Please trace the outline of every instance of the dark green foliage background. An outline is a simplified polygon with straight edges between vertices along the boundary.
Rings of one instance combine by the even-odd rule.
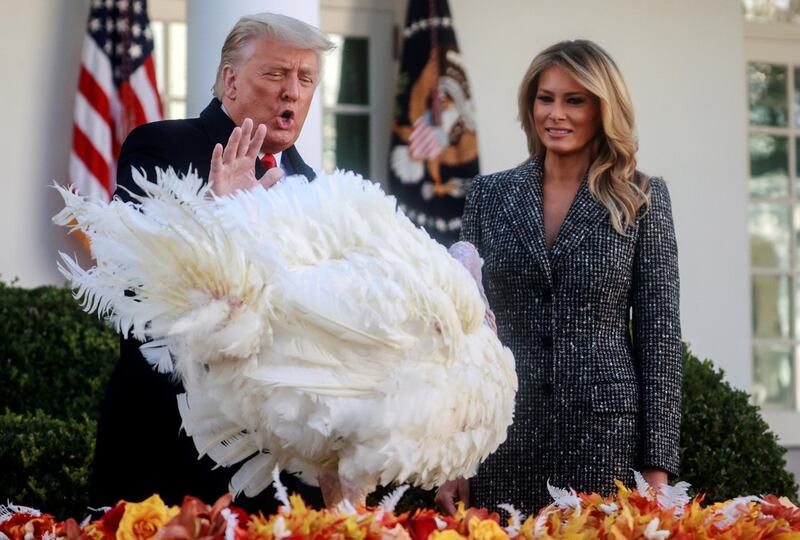
[[[26,289],[9,286],[0,281],[0,389],[0,410],[9,409],[18,412],[32,412],[38,409],[60,419],[78,418],[85,414],[93,419],[118,354],[118,339],[115,333],[96,317],[83,313],[67,288],[49,287]]]
[[[747,494],[761,495],[770,493],[789,497],[797,501],[797,486],[791,473],[786,470],[785,451],[760,415],[758,407],[750,404],[748,394],[732,387],[723,379],[724,372],[715,369],[711,361],[707,359],[701,361],[684,348],[684,376],[681,437],[681,479],[691,483],[697,492],[705,493],[707,501],[720,501]]]
[[[118,337],[94,316],[84,314],[67,289],[58,287],[18,288],[0,282],[0,472],[0,500],[37,507],[60,518],[73,517],[80,519],[86,515],[88,474],[93,453],[97,411],[108,379],[118,356]],[[691,483],[696,491],[706,493],[706,501],[724,500],[743,494],[774,494],[796,497],[797,488],[791,474],[785,470],[785,452],[760,416],[758,408],[749,404],[747,394],[730,387],[708,359],[701,361],[684,349],[684,370],[682,444],[682,479]],[[407,492],[400,504],[401,510],[433,506],[433,492],[412,489]],[[368,499],[375,504],[390,489],[382,488]]]
[[[118,336],[96,317],[82,312],[68,289],[59,287],[19,288],[0,282],[0,472],[0,500],[37,507],[60,518],[73,517],[80,519],[87,514],[89,469],[93,455],[97,413],[109,377],[118,356]]]

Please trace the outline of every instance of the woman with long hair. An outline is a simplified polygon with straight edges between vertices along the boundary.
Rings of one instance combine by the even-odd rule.
[[[475,178],[468,193],[461,239],[474,245],[484,261],[483,283],[501,341],[514,351],[519,382],[514,421],[504,445],[484,462],[470,484],[473,505],[493,507],[508,501],[526,512],[534,512],[551,501],[546,484],[605,494],[613,492],[615,478],[631,485],[634,470],[641,470],[646,480],[657,486],[678,472],[682,374],[677,251],[669,195],[664,182],[637,171],[633,107],[618,66],[603,49],[588,40],[558,42],[535,57],[525,75],[519,93],[519,116],[527,138],[529,159],[514,169]],[[453,497],[465,498],[465,483],[453,482],[441,487],[436,501],[451,510]]]

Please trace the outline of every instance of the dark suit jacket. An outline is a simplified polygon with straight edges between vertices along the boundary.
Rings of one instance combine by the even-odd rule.
[[[158,492],[168,504],[180,504],[184,495],[195,495],[210,504],[226,492],[232,471],[224,468],[213,470],[214,464],[207,456],[200,459],[191,439],[180,431],[181,422],[175,395],[183,391],[181,386],[151,369],[139,351],[140,342],[122,338],[120,359],[113,373],[100,413],[93,469],[90,480],[90,500],[94,506],[112,505],[121,499],[137,501]],[[155,166],[164,169],[171,166],[181,173],[195,167],[201,177],[208,178],[212,150],[217,143],[226,144],[235,123],[220,109],[220,102],[214,99],[198,118],[157,122],[137,127],[126,139],[121,150],[117,174],[117,195],[127,201],[130,197],[126,190],[142,193],[132,182],[131,167],[143,168],[150,179],[155,179]],[[270,487],[254,500],[240,496],[234,503],[250,511],[274,512],[278,507]],[[315,176],[293,146],[282,152],[282,165],[289,174],[303,174],[312,180]],[[300,492],[309,503],[319,507],[322,503],[320,492],[284,474],[283,479],[290,491]],[[264,173],[264,167],[256,160],[257,177]]]
[[[614,490],[613,479],[632,482],[631,468],[657,467],[674,474],[678,472],[682,374],[677,251],[667,187],[660,178],[650,178],[651,209],[642,211],[624,236],[612,229],[607,209],[592,196],[584,179],[549,254],[545,246],[543,221],[542,158],[536,158],[518,168],[475,179],[467,198],[461,238],[475,244],[484,260],[483,281],[488,300],[495,313],[499,338],[514,352],[519,383],[514,420],[505,443],[483,463],[472,483],[473,503],[492,506],[509,501],[528,514],[551,502],[546,489],[547,479],[555,486],[607,493]]]

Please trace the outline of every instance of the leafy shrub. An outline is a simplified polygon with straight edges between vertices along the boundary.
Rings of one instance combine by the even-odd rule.
[[[96,318],[83,312],[72,297],[69,289],[49,286],[30,289],[17,288],[0,282],[0,502],[11,501],[40,508],[61,517],[81,517],[87,513],[89,468],[93,457],[97,415],[103,394],[118,354],[118,336]]]
[[[118,356],[118,338],[116,333],[95,317],[84,313],[67,288],[48,286],[29,289],[13,287],[0,282],[0,400],[0,412],[7,410],[19,413],[41,410],[59,419],[81,418],[83,414],[95,419],[110,375]]]
[[[701,361],[684,347],[684,375],[681,438],[681,478],[692,484],[696,492],[705,493],[707,501],[720,501],[747,494],[773,494],[797,498],[797,486],[791,473],[786,470],[785,451],[760,415],[758,407],[749,403],[748,394],[732,387],[723,379],[724,371],[715,369],[710,359]]]
[[[67,420],[55,418],[41,411],[20,414],[9,412],[0,415],[0,470],[0,495],[3,503],[8,499],[19,504],[36,507],[54,515],[61,520],[70,517],[81,518],[88,514],[88,475],[94,450],[96,423],[89,417]]]

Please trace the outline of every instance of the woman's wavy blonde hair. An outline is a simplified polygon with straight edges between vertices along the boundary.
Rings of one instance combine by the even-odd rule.
[[[568,73],[580,84],[597,97],[600,105],[601,129],[593,142],[592,159],[588,174],[589,191],[608,209],[612,226],[621,234],[633,223],[640,208],[649,206],[649,186],[644,175],[636,170],[636,154],[638,143],[634,130],[634,112],[627,88],[621,73],[614,61],[600,46],[588,40],[571,40],[557,43],[544,50],[533,59],[520,86],[518,101],[520,121],[526,134],[530,157],[543,156],[546,150],[536,132],[533,115],[533,105],[537,94],[539,77],[546,68],[557,65]]]

